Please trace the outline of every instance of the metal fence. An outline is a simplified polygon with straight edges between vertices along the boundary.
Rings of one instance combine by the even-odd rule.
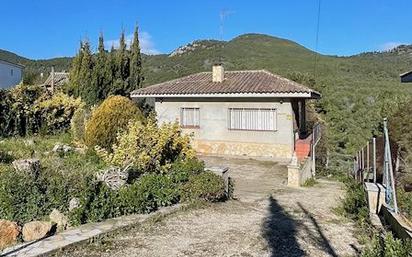
[[[383,185],[385,189],[385,202],[390,209],[396,213],[398,213],[398,209],[396,195],[393,161],[393,156],[391,149],[391,145],[387,125],[387,120],[383,119],[383,137],[375,137],[368,141],[365,146],[360,149],[354,157],[353,171],[352,175],[358,182],[370,182],[379,183]]]

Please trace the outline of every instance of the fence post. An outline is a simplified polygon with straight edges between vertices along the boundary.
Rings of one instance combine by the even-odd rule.
[[[371,181],[369,180],[370,176],[370,145],[368,140],[366,152],[368,153],[366,153],[367,157],[367,182]]]
[[[377,176],[376,175],[376,137],[373,137],[373,164],[373,182],[376,183]]]

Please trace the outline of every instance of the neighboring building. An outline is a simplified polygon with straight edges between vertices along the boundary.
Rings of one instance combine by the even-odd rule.
[[[54,72],[53,68],[51,72],[51,73],[43,84],[47,89],[52,90],[52,89],[61,87],[67,83],[69,82],[69,73],[65,72]]]
[[[295,141],[306,134],[305,107],[305,100],[321,98],[319,93],[288,79],[275,75],[263,70],[237,71],[225,71],[222,65],[213,65],[213,72],[202,72],[133,91],[130,96],[134,98],[154,98],[157,116],[159,123],[179,121],[185,133],[194,133],[193,147],[201,154],[245,156],[254,157],[268,157],[289,162],[295,150]]]
[[[19,84],[21,82],[24,66],[6,61],[2,60],[0,60],[0,88],[9,88]]]
[[[406,72],[402,74],[400,74],[401,82],[404,83],[412,82],[412,71],[408,71],[410,72]]]

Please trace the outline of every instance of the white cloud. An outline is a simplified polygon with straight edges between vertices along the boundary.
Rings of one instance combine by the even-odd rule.
[[[396,42],[387,42],[383,44],[379,47],[381,51],[389,51],[401,45],[403,45],[406,43]]]
[[[139,39],[141,51],[143,53],[150,55],[160,54],[161,52],[155,48],[154,42],[152,40],[152,36],[147,32],[144,31],[139,33]],[[114,39],[112,40],[108,40],[104,42],[106,48],[108,48],[110,49],[113,45],[115,49],[119,47],[119,39]],[[127,46],[130,47],[131,44],[133,39],[133,34],[130,34],[125,36]]]

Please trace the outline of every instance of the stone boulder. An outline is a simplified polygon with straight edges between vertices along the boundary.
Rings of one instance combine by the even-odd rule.
[[[52,151],[56,153],[62,153],[64,154],[70,152],[74,151],[73,150],[73,146],[72,148],[71,146],[59,143],[57,143],[53,148],[53,150]]]
[[[4,220],[0,220],[0,250],[13,245],[17,243],[17,240],[19,235],[21,231],[20,227],[15,222]]]
[[[43,238],[52,234],[53,226],[51,222],[37,221],[31,221],[33,222],[26,223],[23,227],[22,233],[23,235],[23,240],[27,242],[28,241],[38,240]]]
[[[72,198],[69,202],[69,211],[72,211],[80,207],[80,202],[79,198],[73,197],[75,198]]]
[[[118,190],[118,189],[126,184],[128,179],[128,173],[127,168],[123,170],[117,167],[111,167],[105,170],[104,170],[97,174],[97,179],[100,181],[104,182],[107,186],[113,190]]]
[[[49,216],[51,222],[56,224],[58,230],[64,230],[67,228],[68,224],[68,218],[62,213],[58,210],[57,209],[53,209]]]
[[[36,176],[39,174],[40,170],[40,160],[36,159],[19,159],[21,160],[16,160],[12,162],[12,164],[15,170],[21,172]]]

